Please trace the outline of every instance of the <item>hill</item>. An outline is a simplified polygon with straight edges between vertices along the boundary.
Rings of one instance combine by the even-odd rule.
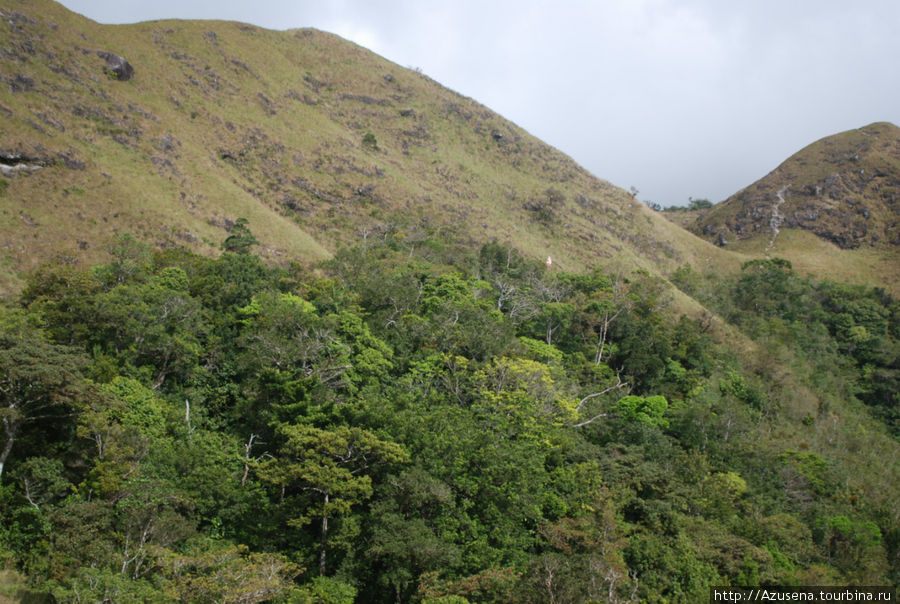
[[[275,32],[240,23],[163,21],[124,26],[101,26],[47,0],[25,3],[0,1],[6,40],[0,75],[10,92],[0,105],[3,116],[0,160],[4,165],[1,235],[5,291],[17,289],[15,274],[63,251],[70,259],[100,260],[114,233],[128,232],[158,247],[185,245],[200,253],[214,254],[235,219],[247,217],[262,246],[261,254],[270,260],[327,258],[342,244],[390,234],[407,238],[413,245],[434,229],[455,229],[464,240],[510,242],[534,257],[552,256],[560,266],[576,269],[602,264],[660,272],[685,264],[737,262],[650,212],[623,190],[593,176],[564,155],[478,103],[445,88],[418,71],[402,68],[334,35],[311,29]],[[114,71],[120,57],[131,67],[127,74]]]
[[[693,211],[664,211],[663,216],[711,242],[754,257],[780,256],[787,258],[805,272],[841,281],[876,284],[895,292],[900,276],[900,223],[897,218],[900,207],[900,128],[890,123],[877,123],[824,138],[797,152],[764,177],[711,208]]]
[[[843,249],[857,249],[861,247],[890,247],[900,245],[900,223],[896,220],[900,207],[900,128],[890,123],[876,123],[865,127],[824,138],[799,151],[763,178],[719,204],[698,219],[691,230],[712,240],[745,239],[761,236],[773,239],[782,227],[807,230]]]

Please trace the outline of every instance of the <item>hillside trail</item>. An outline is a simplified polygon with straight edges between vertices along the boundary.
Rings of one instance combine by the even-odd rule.
[[[772,215],[770,219],[769,224],[773,232],[772,237],[765,250],[766,253],[770,251],[774,246],[777,238],[780,232],[780,227],[784,222],[786,217],[780,212],[780,207],[785,201],[784,195],[789,186],[790,185],[786,185],[776,192],[777,199],[772,209]]]

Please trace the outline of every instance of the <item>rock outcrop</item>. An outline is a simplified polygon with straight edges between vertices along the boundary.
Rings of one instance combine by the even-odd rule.
[[[134,71],[133,67],[127,60],[120,56],[110,52],[104,51],[97,51],[97,55],[106,60],[105,71],[109,74],[114,75],[116,80],[123,81],[131,80],[134,76]]]

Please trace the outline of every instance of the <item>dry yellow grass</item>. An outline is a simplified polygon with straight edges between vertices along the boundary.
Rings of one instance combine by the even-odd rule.
[[[895,296],[900,295],[900,249],[866,247],[853,250],[844,250],[808,231],[796,229],[784,229],[779,233],[774,246],[768,249],[770,237],[762,236],[729,244],[734,251],[749,257],[759,258],[776,256],[789,260],[799,275],[806,275],[859,285],[878,285]]]

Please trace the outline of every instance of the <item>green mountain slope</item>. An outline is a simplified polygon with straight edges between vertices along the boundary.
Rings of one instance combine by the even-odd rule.
[[[6,290],[15,285],[11,275],[63,250],[71,257],[96,259],[113,233],[126,231],[158,246],[184,244],[199,252],[215,253],[230,222],[246,216],[262,244],[264,258],[325,258],[341,244],[394,232],[414,242],[430,230],[450,227],[472,242],[509,241],[536,257],[552,256],[559,266],[575,269],[600,264],[657,271],[687,264],[737,262],[652,213],[618,187],[592,176],[566,156],[479,104],[445,88],[420,73],[400,67],[335,36],[311,29],[274,32],[239,23],[164,21],[125,26],[101,26],[49,1],[21,2],[0,2],[5,40],[0,75],[10,92],[1,103],[0,161],[18,172],[5,177],[0,238],[6,270]],[[121,56],[133,67],[133,78],[123,82],[108,72],[105,52]]]

